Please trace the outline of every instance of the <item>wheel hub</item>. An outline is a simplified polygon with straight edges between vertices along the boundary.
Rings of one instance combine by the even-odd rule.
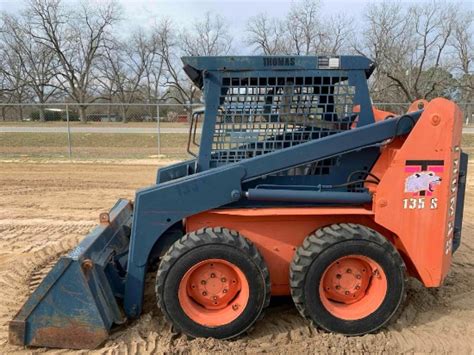
[[[324,272],[320,280],[319,289],[319,295],[322,303],[328,312],[340,319],[351,320],[361,319],[376,311],[383,302],[387,292],[388,284],[387,278],[383,269],[376,261],[366,256],[358,254],[354,254],[339,258],[330,264]]]
[[[188,286],[188,295],[199,304],[208,309],[220,309],[226,307],[239,291],[241,286],[236,273],[231,267],[221,262],[216,261],[203,264],[195,269],[190,275]]]
[[[347,304],[353,303],[363,298],[369,285],[372,274],[370,265],[362,259],[354,257],[345,257],[347,258],[342,258],[330,265],[325,274],[323,281],[324,292],[325,292],[328,299]]]
[[[207,323],[211,322],[213,323],[217,322],[220,316],[224,318],[233,319],[241,313],[247,304],[249,293],[247,280],[240,269],[232,263],[222,259],[208,259],[197,264],[190,268],[181,281],[180,286],[179,296],[181,304],[185,312],[192,318],[198,321]]]

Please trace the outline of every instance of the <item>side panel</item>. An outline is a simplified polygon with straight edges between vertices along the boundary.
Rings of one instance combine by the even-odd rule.
[[[375,192],[374,206],[376,222],[398,235],[400,243],[417,272],[422,282],[427,286],[439,286],[447,274],[451,261],[457,187],[458,183],[456,169],[459,169],[461,131],[462,127],[462,117],[459,109],[453,102],[443,99],[436,99],[427,105],[420,119],[399,150],[394,152],[388,149],[379,160],[384,161],[384,154],[395,154]],[[373,171],[377,170],[377,163]]]
[[[317,229],[329,224],[347,222],[362,224],[377,229],[386,236],[391,237],[389,233],[374,224],[372,212],[363,208],[264,208],[249,210],[242,209],[230,210],[216,210],[195,215],[186,219],[186,228],[187,232],[206,227],[220,226],[236,230],[255,244],[261,253],[269,268],[272,285],[272,295],[289,295],[289,266],[296,250],[307,236]]]
[[[158,184],[173,180],[190,175],[194,173],[196,161],[194,160],[189,160],[187,161],[181,162],[164,167],[158,169],[157,174],[157,178],[156,183]]]

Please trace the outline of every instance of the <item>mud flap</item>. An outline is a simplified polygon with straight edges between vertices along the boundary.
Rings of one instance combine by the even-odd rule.
[[[130,231],[132,220],[132,206],[129,200],[118,201],[108,214],[101,215],[101,223],[70,253],[59,260],[9,324],[9,342],[13,344],[78,349],[94,349],[106,339],[113,324],[125,321],[116,298],[123,297],[123,281],[129,245]]]

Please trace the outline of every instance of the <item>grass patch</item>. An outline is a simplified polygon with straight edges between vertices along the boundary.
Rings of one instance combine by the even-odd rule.
[[[474,148],[474,134],[463,134],[462,137],[461,146],[463,147],[470,148]]]
[[[74,133],[71,136],[72,148],[72,153],[75,158],[136,158],[147,157],[158,155],[158,143],[157,134],[122,134]],[[0,155],[4,157],[21,156],[64,156],[68,154],[68,146],[67,135],[63,133],[0,133]],[[160,154],[174,158],[183,158],[187,156],[186,149],[188,136],[185,134],[160,134]]]
[[[134,127],[149,128],[153,128],[157,127],[157,122],[129,122],[125,123],[119,122],[88,122],[84,123],[76,121],[74,121],[69,123],[71,127],[112,127],[127,128]],[[67,123],[64,121],[49,121],[45,122],[33,121],[0,121],[0,126],[38,127],[66,127]],[[160,128],[189,128],[189,124],[185,122],[160,122]]]

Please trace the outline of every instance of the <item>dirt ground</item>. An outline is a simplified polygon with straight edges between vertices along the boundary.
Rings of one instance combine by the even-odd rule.
[[[349,338],[316,330],[300,317],[289,298],[273,300],[263,320],[259,321],[250,334],[233,341],[219,341],[211,339],[188,340],[185,336],[173,333],[155,305],[151,277],[146,292],[145,312],[138,320],[114,332],[106,344],[92,353],[122,354],[175,352],[196,353],[216,352],[327,353],[357,352],[382,353],[406,352],[413,353],[474,353],[474,165],[471,161],[465,214],[462,245],[455,255],[452,269],[443,287],[436,289],[426,289],[415,281],[410,281],[408,296],[404,310],[398,321],[376,334]],[[20,162],[0,162],[0,353],[42,353],[47,349],[25,349],[7,344],[8,322],[59,256],[72,248],[97,222],[99,212],[108,210],[119,197],[133,198],[135,189],[152,183],[155,177],[157,162],[147,161],[113,163]],[[50,353],[70,353],[63,350],[49,350]]]

